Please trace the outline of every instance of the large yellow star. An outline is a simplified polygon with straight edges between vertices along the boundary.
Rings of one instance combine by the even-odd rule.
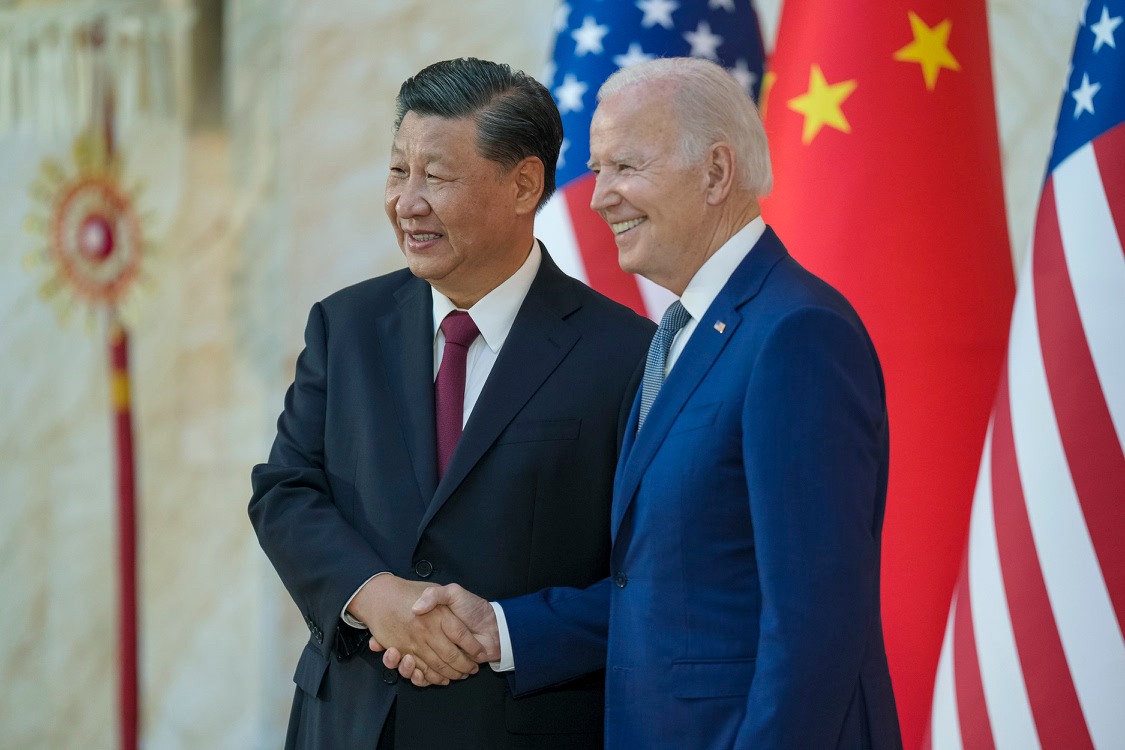
[[[894,53],[894,59],[898,61],[920,63],[927,89],[934,90],[940,69],[944,68],[959,71],[961,67],[949,50],[947,45],[952,23],[948,18],[931,29],[918,15],[911,11],[908,15],[914,38],[912,42]]]
[[[809,87],[807,92],[788,101],[788,108],[805,116],[801,141],[807,146],[826,124],[845,133],[851,133],[851,128],[840,107],[843,102],[858,87],[855,79],[833,84],[828,84],[819,66],[813,63],[810,70]]]

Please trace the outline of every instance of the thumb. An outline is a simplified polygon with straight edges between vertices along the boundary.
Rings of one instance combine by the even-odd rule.
[[[426,589],[415,602],[412,607],[413,614],[418,615],[422,615],[431,611],[436,607],[443,604],[448,605],[451,601],[451,597],[444,586],[433,586]]]

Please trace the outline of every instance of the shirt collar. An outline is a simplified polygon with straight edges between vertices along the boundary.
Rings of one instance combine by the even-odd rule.
[[[764,233],[766,225],[763,218],[759,215],[728,239],[703,265],[691,279],[680,298],[681,304],[687,309],[693,320],[699,322],[727,282],[734,271],[745,258]]]
[[[542,254],[538,241],[534,241],[527,259],[513,275],[483,297],[467,311],[479,330],[487,346],[495,353],[499,351],[511,329],[517,314],[533,282],[541,264]],[[458,309],[450,299],[432,287],[432,303],[435,341],[442,322],[448,313]]]

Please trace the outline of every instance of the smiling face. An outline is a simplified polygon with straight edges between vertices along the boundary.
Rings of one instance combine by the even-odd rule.
[[[477,153],[477,126],[471,118],[450,119],[408,112],[403,118],[393,144],[385,192],[385,208],[411,272],[424,279],[459,306],[466,309],[513,274],[525,260],[531,247],[534,201],[529,208],[524,178],[528,164],[521,163],[509,170]]]
[[[590,139],[591,155],[590,166],[597,176],[591,206],[613,229],[623,270],[641,275],[679,295],[713,249],[707,198],[708,177],[705,160],[685,160],[681,149],[680,128],[669,86],[654,83],[635,85],[610,96],[600,103],[592,119]]]

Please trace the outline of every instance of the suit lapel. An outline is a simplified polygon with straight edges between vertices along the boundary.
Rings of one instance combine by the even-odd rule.
[[[631,455],[637,440],[637,426],[642,387],[638,387],[629,414],[615,471],[613,493],[613,502],[611,512],[611,538],[615,538],[617,530],[624,515],[626,503],[622,501],[626,496],[624,490]]]
[[[396,411],[407,447],[422,502],[427,503],[435,491],[437,466],[435,423],[433,395],[433,325],[432,298],[429,285],[420,279],[411,279],[395,292],[396,306],[376,322],[380,337],[383,361],[395,402]]]
[[[466,425],[445,474],[438,485],[419,528],[420,533],[499,436],[575,345],[580,336],[563,319],[581,304],[569,286],[569,279],[557,268],[544,249],[541,267],[517,315],[513,325]]]
[[[611,531],[615,537],[642,476],[688,398],[692,394],[735,332],[742,319],[734,309],[713,304],[696,328],[669,376],[661,388],[640,432],[636,433],[637,404],[631,413],[629,431],[637,434],[624,462],[619,487],[619,493],[615,493]],[[725,330],[720,334],[713,326],[715,321],[724,321]]]
[[[630,416],[616,480],[612,514],[611,533],[615,539],[645,472],[685,404],[731,339],[735,336],[742,319],[739,308],[757,295],[769,272],[786,253],[775,233],[768,226],[762,237],[734,272],[700,321],[656,398],[640,433],[636,429],[639,402],[635,401]]]

